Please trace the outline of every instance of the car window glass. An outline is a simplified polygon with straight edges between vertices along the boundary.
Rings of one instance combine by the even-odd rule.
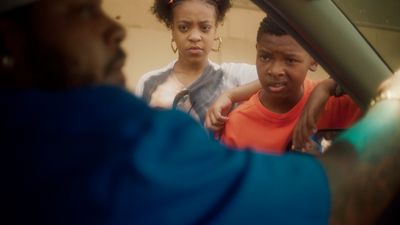
[[[400,12],[399,14],[400,6],[400,0],[383,0],[379,1],[371,0],[333,0],[340,9],[349,17],[359,30],[385,61],[394,72],[400,69]]]

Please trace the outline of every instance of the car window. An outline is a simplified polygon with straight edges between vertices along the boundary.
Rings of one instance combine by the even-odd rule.
[[[367,108],[370,100],[375,94],[379,84],[385,79],[392,75],[394,71],[398,69],[397,63],[388,63],[391,62],[398,62],[398,55],[400,51],[393,48],[399,41],[391,41],[381,40],[382,36],[373,31],[371,35],[364,35],[359,31],[369,29],[354,26],[355,22],[351,14],[344,9],[348,5],[352,5],[348,2],[355,2],[358,0],[341,0],[347,4],[340,4],[339,0],[313,1],[271,0],[251,0],[257,5],[271,16],[273,16],[300,43],[347,92],[363,108]],[[372,36],[375,41],[369,41],[363,36]],[[376,5],[383,4],[387,1],[373,1]],[[371,0],[365,0],[358,3],[371,2]],[[382,55],[388,55],[391,57],[385,57]],[[378,44],[383,47],[377,48]],[[388,39],[394,38],[391,35]],[[396,34],[399,32],[392,32]]]
[[[368,41],[375,49],[392,70],[392,71],[396,71],[400,69],[400,0],[382,0],[378,2],[373,0],[333,0],[336,4],[351,20]]]

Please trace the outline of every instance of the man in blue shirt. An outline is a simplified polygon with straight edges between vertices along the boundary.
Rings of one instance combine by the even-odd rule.
[[[399,143],[395,141],[400,137],[400,101],[387,101],[388,97],[382,97],[361,122],[354,127],[337,142],[328,153],[319,159],[297,153],[291,153],[281,156],[266,155],[245,151],[232,151],[209,139],[195,122],[178,111],[161,111],[148,108],[145,104],[121,88],[124,82],[121,70],[125,56],[119,45],[126,35],[121,26],[104,14],[99,0],[15,0],[2,2],[0,9],[0,89],[2,149],[5,154],[4,159],[15,156],[15,161],[6,162],[7,169],[15,171],[15,175],[3,181],[11,198],[6,198],[5,205],[10,205],[13,212],[7,215],[17,224],[325,224],[372,224],[399,189]],[[400,79],[397,75],[390,84],[383,87],[383,93],[399,94]],[[373,120],[377,115],[387,117],[387,122]]]

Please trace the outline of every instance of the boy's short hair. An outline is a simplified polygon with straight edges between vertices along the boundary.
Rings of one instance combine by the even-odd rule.
[[[284,30],[281,27],[278,23],[274,21],[271,17],[267,16],[260,22],[259,28],[257,34],[257,42],[259,42],[263,34],[269,34],[279,36],[287,35],[288,33]]]

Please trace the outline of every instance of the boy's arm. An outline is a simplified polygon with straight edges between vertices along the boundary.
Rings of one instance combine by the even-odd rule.
[[[233,104],[238,102],[247,100],[261,88],[261,83],[257,80],[247,84],[228,90],[218,97],[216,101],[210,107],[207,112],[205,120],[205,127],[214,132],[219,132],[223,129],[224,125],[228,118],[227,115],[231,111]]]
[[[303,149],[306,145],[309,140],[310,135],[315,132],[317,128],[316,124],[320,115],[324,109],[325,105],[330,97],[335,95],[335,91],[337,87],[337,83],[332,79],[329,78],[324,80],[315,87],[307,101],[299,120],[294,129],[293,134],[293,147],[297,149]]]

